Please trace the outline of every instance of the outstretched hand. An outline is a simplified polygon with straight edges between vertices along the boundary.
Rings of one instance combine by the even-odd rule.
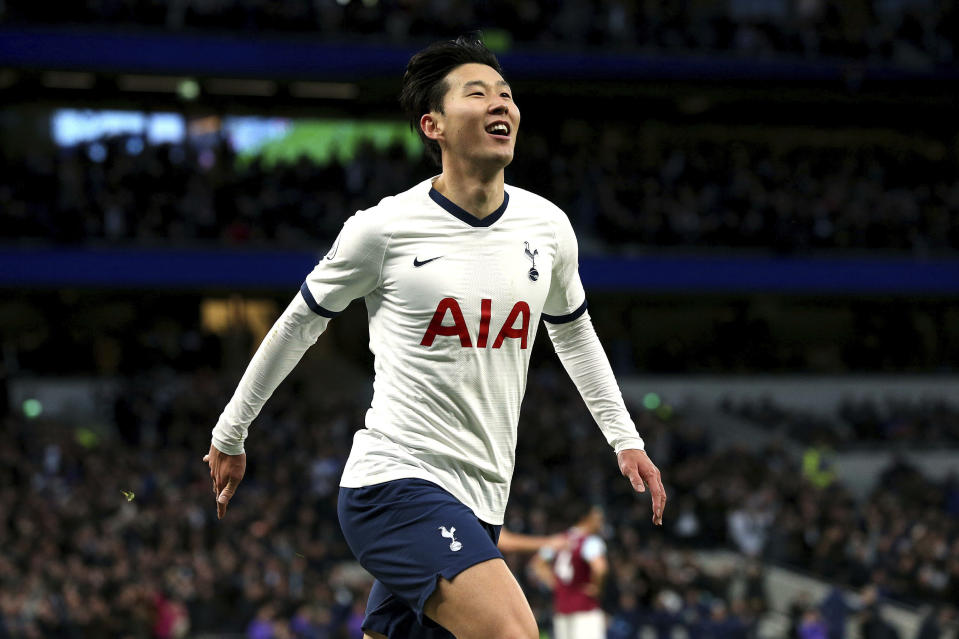
[[[662,526],[662,518],[666,503],[666,493],[661,479],[660,472],[644,451],[633,449],[626,449],[617,454],[617,458],[621,473],[628,478],[636,492],[644,493],[648,485],[652,502],[652,519],[654,524]]]
[[[246,463],[246,454],[230,455],[221,452],[211,444],[208,454],[203,457],[203,461],[208,463],[213,484],[213,492],[216,500],[217,514],[218,519],[222,519],[226,512],[228,503],[233,496],[245,473]]]

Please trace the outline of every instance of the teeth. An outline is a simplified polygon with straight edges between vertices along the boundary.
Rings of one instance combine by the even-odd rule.
[[[508,127],[505,124],[499,123],[491,126],[487,129],[489,133],[495,134],[499,134],[508,135],[509,131]]]

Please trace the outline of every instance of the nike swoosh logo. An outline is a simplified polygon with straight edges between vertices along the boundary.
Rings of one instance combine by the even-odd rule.
[[[414,267],[419,267],[424,265],[435,260],[439,259],[444,256],[439,256],[421,261],[415,257],[413,262]]]

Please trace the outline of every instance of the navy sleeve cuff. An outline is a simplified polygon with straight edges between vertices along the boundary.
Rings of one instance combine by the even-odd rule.
[[[541,316],[544,321],[554,324],[561,324],[570,322],[582,316],[587,311],[587,304],[585,300],[580,307],[570,313],[565,315],[555,316],[542,313]]]
[[[328,318],[334,318],[342,312],[331,311],[323,307],[318,304],[310,291],[306,282],[304,282],[301,287],[300,291],[307,305],[312,311],[321,316]]]

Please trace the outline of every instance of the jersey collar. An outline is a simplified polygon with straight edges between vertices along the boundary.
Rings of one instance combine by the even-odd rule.
[[[502,203],[494,212],[482,219],[480,219],[454,203],[437,191],[435,188],[431,187],[429,191],[429,196],[433,201],[455,217],[468,224],[475,227],[489,227],[502,217],[506,210],[509,200],[509,194],[504,190],[504,199]]]

